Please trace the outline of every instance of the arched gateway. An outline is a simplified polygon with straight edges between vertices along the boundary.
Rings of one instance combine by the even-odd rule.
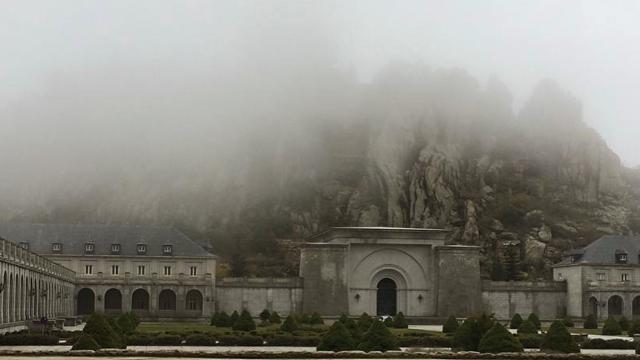
[[[377,287],[377,302],[376,311],[377,315],[395,315],[397,312],[397,285],[393,280],[388,278],[384,278],[378,282]]]

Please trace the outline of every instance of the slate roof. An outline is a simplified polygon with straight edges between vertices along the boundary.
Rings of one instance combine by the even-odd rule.
[[[84,243],[95,243],[94,255],[111,255],[111,245],[115,243],[121,244],[120,256],[138,256],[136,245],[140,243],[148,245],[146,254],[140,256],[162,256],[162,245],[172,245],[172,256],[212,257],[213,255],[191,239],[175,228],[159,226],[104,225],[70,224],[5,223],[0,223],[0,237],[18,244],[24,242],[29,243],[29,250],[39,254],[52,254],[51,245],[55,243],[61,243],[63,248],[61,253],[55,254],[72,255],[84,255]]]
[[[615,255],[627,253],[627,264],[640,264],[640,237],[636,236],[606,235],[593,242],[584,248],[570,251],[565,255],[574,255],[579,257],[575,263],[611,264],[615,264]],[[565,259],[559,264],[564,264],[571,263],[569,259]]]

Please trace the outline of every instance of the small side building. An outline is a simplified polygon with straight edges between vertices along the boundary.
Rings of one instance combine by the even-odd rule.
[[[307,313],[318,312],[323,315],[334,315],[347,314],[355,316],[365,313],[389,316],[401,311],[408,317],[442,317],[450,315],[468,316],[482,311],[480,271],[479,262],[479,248],[474,246],[445,245],[446,230],[433,229],[365,227],[337,227],[315,235],[303,246],[301,253],[300,277],[304,279],[302,310]]]

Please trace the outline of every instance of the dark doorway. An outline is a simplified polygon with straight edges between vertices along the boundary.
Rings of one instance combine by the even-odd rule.
[[[133,310],[144,311],[148,311],[149,309],[149,295],[147,291],[143,289],[137,289],[132,295],[132,308]]]
[[[395,282],[389,278],[385,278],[380,281],[377,285],[377,315],[395,315],[397,311],[397,287]]]
[[[78,292],[77,299],[77,315],[84,315],[93,313],[95,309],[95,294],[91,289],[87,288],[83,288]]]
[[[120,291],[116,289],[109,289],[105,294],[105,311],[122,311],[122,296]]]
[[[598,301],[596,298],[592,297],[590,297],[588,303],[589,301],[589,314],[593,315],[597,320],[598,318]]]
[[[623,311],[623,301],[621,297],[616,295],[613,296],[608,299],[608,313],[609,317],[617,317],[622,315]]]
[[[636,320],[640,319],[640,296],[638,296],[634,298],[632,302],[632,311],[633,319]]]
[[[176,294],[171,290],[167,289],[160,291],[159,298],[159,309],[162,310],[170,310],[175,311],[176,309]]]

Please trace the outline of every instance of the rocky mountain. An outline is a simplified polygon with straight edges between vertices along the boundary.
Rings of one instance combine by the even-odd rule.
[[[116,168],[99,182],[64,169],[43,183],[15,180],[10,172],[1,175],[0,195],[6,200],[0,206],[0,219],[7,221],[130,223],[174,224],[196,238],[209,243],[215,251],[248,272],[261,275],[278,275],[296,270],[283,259],[296,256],[272,256],[285,238],[295,242],[326,227],[352,225],[445,228],[451,230],[449,242],[480,245],[484,255],[483,268],[487,277],[538,278],[548,276],[550,267],[566,249],[585,245],[603,234],[640,232],[640,171],[625,168],[599,135],[583,122],[580,102],[551,80],[540,82],[528,101],[516,112],[508,88],[495,77],[482,84],[462,70],[431,69],[420,65],[395,64],[389,66],[366,86],[339,74],[328,75],[336,85],[323,92],[311,86],[300,91],[304,96],[283,120],[254,126],[241,144],[232,151],[220,144],[215,154],[228,152],[227,158],[216,158],[216,166],[207,166],[206,147],[193,142],[193,134],[183,136],[198,155],[181,158],[166,147],[161,148],[159,160],[130,163],[121,153],[101,163]],[[519,274],[504,275],[504,261],[517,261]],[[74,148],[59,158],[78,157],[77,164],[88,161]],[[207,109],[206,97],[199,96],[195,107]],[[238,254],[256,254],[248,266]],[[276,119],[275,113],[260,112],[260,108],[251,111]],[[207,135],[203,131],[196,139],[206,145]],[[141,152],[146,143],[138,141],[134,151]],[[136,131],[144,135],[148,130],[140,126]],[[92,109],[89,98],[83,106]],[[183,109],[195,106],[181,103]],[[265,101],[270,110],[274,102]]]

